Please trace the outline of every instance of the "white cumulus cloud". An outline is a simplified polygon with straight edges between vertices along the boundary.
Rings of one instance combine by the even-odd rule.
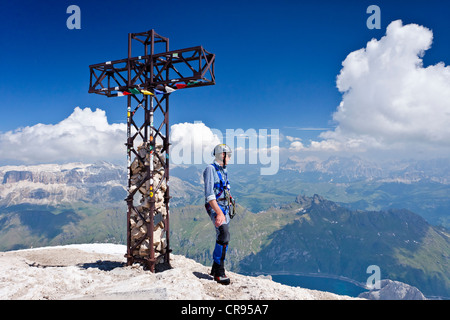
[[[99,108],[93,111],[89,108],[82,109],[77,106],[69,117],[56,124],[38,124],[6,132],[0,134],[0,160],[24,163],[49,163],[71,161],[83,161],[112,160],[126,157],[126,150],[124,144],[126,140],[126,124],[109,124],[105,112]]]
[[[186,122],[172,125],[171,128],[170,140],[172,144],[170,151],[171,153],[171,161],[176,164],[200,164],[212,161],[213,157],[211,155],[212,150],[217,144],[222,143],[222,134],[217,130],[207,127],[204,123],[200,122],[190,123]]]
[[[448,152],[450,148],[450,67],[441,62],[424,68],[422,59],[425,53],[431,46],[433,39],[433,32],[425,27],[414,24],[403,25],[401,20],[397,20],[389,24],[385,35],[379,40],[373,39],[367,43],[366,47],[350,53],[342,63],[343,67],[337,78],[337,88],[343,95],[342,100],[332,118],[338,124],[334,130],[324,132],[320,135],[321,141],[313,141],[308,150],[344,151],[389,150],[396,151]]]
[[[11,131],[0,133],[0,161],[4,163],[22,163],[27,164],[73,162],[71,161],[91,162],[100,160],[111,161],[126,161],[126,146],[125,148],[127,126],[123,123],[109,123],[105,111],[100,109],[93,111],[89,108],[82,109],[77,106],[70,116],[55,124],[44,124],[40,123]],[[172,125],[170,138],[172,145],[170,149],[172,162],[176,164],[186,164],[201,163],[212,160],[211,153],[215,145],[221,143],[222,136],[220,132],[200,123],[181,123]],[[136,131],[133,127],[132,133]]]

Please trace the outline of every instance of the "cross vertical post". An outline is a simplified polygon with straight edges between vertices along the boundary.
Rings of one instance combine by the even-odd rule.
[[[169,51],[169,39],[161,36],[153,30],[145,32],[128,34],[128,58],[96,64],[90,66],[90,82],[89,93],[94,93],[110,97],[127,96],[127,139],[125,144],[127,149],[127,196],[125,200],[127,204],[127,266],[138,262],[153,272],[160,264],[170,266],[169,219],[169,145],[170,128],[169,123],[169,95],[183,89],[215,84],[214,68],[215,56],[200,46],[177,50]],[[133,42],[144,45],[142,55],[132,57]],[[156,47],[163,44],[162,52],[157,52]]]

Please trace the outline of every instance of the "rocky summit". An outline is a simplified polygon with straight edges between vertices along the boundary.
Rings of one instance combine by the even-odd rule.
[[[0,273],[2,277],[2,286],[0,290],[0,299],[5,300],[86,300],[229,300],[345,300],[353,298],[320,291],[288,286],[277,283],[266,277],[252,277],[230,272],[231,284],[227,286],[218,285],[208,273],[211,269],[181,255],[171,255],[171,268],[161,272],[153,273],[143,270],[140,265],[126,266],[124,255],[126,247],[122,245],[104,244],[82,244],[21,250],[0,253]]]

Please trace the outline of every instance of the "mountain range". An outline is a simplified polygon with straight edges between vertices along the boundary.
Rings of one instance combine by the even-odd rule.
[[[49,206],[69,204],[80,202],[87,204],[100,204],[104,206],[116,205],[124,200],[126,196],[127,173],[125,167],[105,162],[98,162],[93,164],[78,163],[56,164],[47,164],[28,166],[6,166],[0,167],[0,206],[7,207],[22,204],[29,204]],[[189,201],[191,197],[189,192],[186,192],[186,186],[189,186],[189,182],[181,180],[175,176],[171,177],[172,204]]]
[[[447,162],[403,162],[383,167],[357,158],[331,158],[325,161],[314,159],[289,159],[274,176],[260,176],[258,168],[246,166],[229,166],[229,173],[233,194],[239,205],[239,214],[232,222],[233,226],[228,265],[231,270],[246,273],[294,273],[317,274],[324,276],[342,276],[362,282],[367,278],[366,267],[374,264],[380,266],[383,278],[405,282],[417,287],[428,296],[450,296],[449,283],[449,261],[448,210],[450,203]],[[75,163],[60,165],[12,166],[0,167],[0,250],[6,250],[62,244],[102,242],[125,243],[125,222],[126,168],[104,162],[92,164]],[[171,171],[171,246],[176,254],[182,254],[204,264],[210,264],[214,233],[203,207],[203,195],[202,166],[172,166]]]
[[[280,206],[290,201],[300,194],[312,197],[316,193],[328,199],[352,210],[365,210],[374,211],[394,209],[407,209],[420,215],[429,223],[433,225],[440,225],[450,229],[450,163],[449,159],[392,161],[380,163],[356,157],[347,158],[343,157],[331,157],[325,160],[314,158],[306,158],[302,159],[291,157],[281,165],[276,175],[260,176],[260,168],[255,165],[229,165],[228,170],[233,194],[240,204],[253,212],[260,212],[272,207]],[[189,183],[188,188],[194,192],[200,192],[196,203],[201,204],[203,200],[201,194],[203,188],[202,175],[203,166],[177,166],[171,170],[171,175],[178,177],[184,182]]]
[[[319,179],[327,179],[342,182],[354,182],[360,180],[368,181],[373,180],[378,180],[384,182],[391,182],[412,183],[425,180],[443,184],[450,184],[450,159],[414,160],[388,161],[384,162],[376,162],[360,158],[356,156],[350,157],[344,157],[332,156],[325,160],[321,160],[313,157],[303,158],[292,156],[282,165],[282,169],[297,171],[301,173],[317,173]]]
[[[359,210],[373,210],[408,209],[424,217],[429,223],[450,228],[450,163],[448,159],[396,161],[377,163],[356,157],[349,158],[337,157],[331,157],[326,160],[311,158],[299,159],[291,156],[280,168],[277,174],[273,176],[259,176],[256,172],[243,167],[237,169],[230,177],[238,176],[236,189],[240,194],[240,198],[244,200],[245,206],[257,211],[266,209],[263,193],[254,192],[254,190],[263,190],[262,186],[270,185],[272,206],[287,202],[297,195],[302,194],[309,196],[319,194],[350,209]]]
[[[430,223],[450,227],[447,214],[450,209],[450,160],[440,159],[425,161],[410,161],[388,162],[381,164],[355,157],[349,158],[331,157],[326,160],[311,158],[302,159],[290,157],[280,168],[277,174],[270,176],[260,176],[259,167],[254,165],[230,165],[228,169],[234,193],[246,207],[255,212],[290,201],[298,194],[312,195],[318,194],[352,209],[377,210],[396,208],[405,208],[420,214]],[[94,164],[72,163],[59,165],[55,164],[48,164],[29,166],[0,166],[0,207],[26,203],[44,205],[57,205],[79,201],[86,203],[113,203],[122,201],[126,195],[126,167],[105,162],[99,162]],[[179,166],[171,166],[171,204],[177,206],[186,204],[201,203],[203,186],[202,174],[203,166]],[[270,197],[266,196],[270,188]]]

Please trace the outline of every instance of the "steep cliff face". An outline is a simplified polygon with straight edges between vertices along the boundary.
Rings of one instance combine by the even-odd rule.
[[[12,170],[4,173],[3,180],[2,184],[15,183],[21,181],[33,181],[33,173],[30,171],[18,171]]]

